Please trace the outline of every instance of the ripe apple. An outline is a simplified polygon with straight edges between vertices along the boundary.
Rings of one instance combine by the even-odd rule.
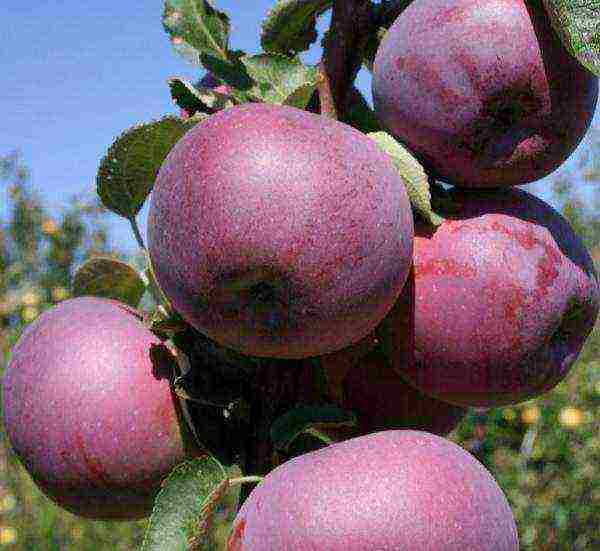
[[[295,108],[263,104],[250,104],[221,111],[188,132],[175,146],[161,167],[151,199],[148,223],[149,250],[157,280],[176,310],[194,327],[222,345],[252,356],[300,358],[337,351],[364,338],[388,312],[403,287],[412,260],[413,220],[405,188],[389,157],[368,137],[345,124]]]
[[[83,297],[65,301],[45,312],[26,329],[15,347],[3,380],[3,406],[4,422],[13,450],[41,490],[58,504],[75,514],[94,519],[137,519],[150,514],[155,496],[164,477],[187,456],[200,453],[184,424],[180,424],[179,405],[170,388],[173,361],[159,339],[150,332],[130,308],[116,301],[90,297]]]
[[[455,191],[450,196],[459,208],[436,230],[417,223],[414,254],[415,276],[415,362],[413,366],[404,362],[405,333],[388,322],[384,337],[387,341],[387,349],[392,366],[415,387],[429,395],[462,406],[492,407],[520,402],[547,392],[566,377],[593,327],[600,307],[600,289],[593,263],[583,244],[563,217],[544,202],[525,192],[514,190],[474,193]]]
[[[429,433],[414,431],[385,431],[345,441],[295,458],[277,467],[254,489],[238,513],[228,544],[229,551],[307,551],[311,550],[348,551],[396,550],[411,551],[518,551],[518,539],[514,519],[504,494],[490,474],[475,458],[456,444]]]
[[[586,132],[593,117],[598,95],[598,79],[569,54],[552,27],[541,0],[415,0],[395,21],[379,48],[374,65],[373,92],[376,111],[384,126],[415,153],[440,178],[452,184],[468,187],[487,188],[522,184],[540,179],[558,168],[571,154]]]

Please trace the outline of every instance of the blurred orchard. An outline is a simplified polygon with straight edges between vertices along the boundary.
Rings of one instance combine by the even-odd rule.
[[[599,408],[600,404],[600,329],[597,325],[571,375],[553,391],[539,399],[514,406],[485,411],[472,411],[450,436],[486,465],[507,495],[518,523],[521,550],[600,550],[600,480],[598,469],[600,454]],[[0,372],[7,366],[10,350],[24,327],[44,310],[68,297],[73,270],[90,256],[126,257],[111,242],[103,210],[93,197],[75,197],[61,212],[48,208],[38,190],[44,182],[31,182],[25,162],[17,152],[0,155],[0,196],[7,201],[0,209]],[[0,434],[0,549],[36,551],[72,549],[82,550],[137,549],[141,543],[146,522],[111,523],[82,520],[58,508],[39,492],[9,450],[4,433]],[[555,174],[552,185],[552,201],[569,220],[592,253],[596,266],[600,266],[600,128],[593,127],[574,165]],[[569,186],[573,179],[586,181],[587,185]],[[141,265],[142,259],[127,258],[131,263]]]

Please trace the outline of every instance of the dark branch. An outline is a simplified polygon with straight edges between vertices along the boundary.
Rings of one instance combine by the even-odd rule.
[[[362,52],[369,35],[372,26],[371,15],[371,4],[369,0],[334,0],[331,27],[325,39],[323,61],[335,104],[338,117],[342,119],[346,108],[347,95],[361,66]]]

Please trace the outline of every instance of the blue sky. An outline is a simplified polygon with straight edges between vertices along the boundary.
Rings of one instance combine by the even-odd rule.
[[[196,79],[202,72],[174,54],[160,21],[163,1],[155,0],[142,2],[73,0],[54,2],[4,0],[0,5],[2,36],[0,40],[0,68],[3,76],[0,91],[0,155],[18,148],[32,173],[33,183],[51,206],[58,209],[75,193],[94,193],[96,172],[100,160],[107,148],[122,131],[135,123],[150,120],[174,111],[165,79],[174,75]],[[216,5],[230,14],[232,22],[232,46],[251,52],[258,52],[258,34],[261,21],[274,0],[217,0]],[[115,243],[128,248],[134,247],[127,223],[114,216],[112,226]],[[369,88],[369,77],[362,73],[359,83],[366,92]],[[316,61],[318,52],[311,52],[308,61]],[[0,188],[0,201],[5,201],[5,195]]]

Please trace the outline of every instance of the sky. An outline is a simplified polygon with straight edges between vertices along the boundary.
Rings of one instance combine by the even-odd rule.
[[[176,111],[171,101],[166,81],[171,75],[196,80],[203,70],[188,63],[174,53],[161,24],[162,0],[147,0],[143,2],[74,0],[59,1],[3,0],[0,4],[2,35],[0,39],[0,72],[2,79],[0,90],[0,156],[18,148],[31,171],[33,185],[53,209],[61,209],[75,193],[95,194],[95,176],[100,160],[110,145],[122,131],[137,123],[151,120]],[[216,5],[230,15],[232,23],[231,46],[253,53],[259,52],[259,24],[275,0],[217,0]],[[131,251],[135,246],[128,223],[113,215],[111,223],[114,244]],[[370,96],[370,78],[364,70],[359,77],[359,87]],[[313,49],[306,59],[314,63],[318,58],[318,49]],[[142,230],[145,234],[145,208],[141,217]],[[0,202],[7,200],[0,188]],[[535,189],[541,190],[545,187],[542,181]],[[598,113],[595,124],[600,124]]]

